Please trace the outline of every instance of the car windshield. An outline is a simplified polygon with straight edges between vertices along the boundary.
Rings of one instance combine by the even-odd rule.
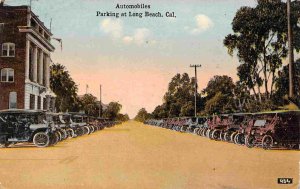
[[[46,116],[42,114],[35,114],[33,115],[21,115],[19,118],[22,120],[26,120],[27,122],[31,122],[33,124],[44,124],[44,120],[46,120]]]
[[[267,121],[268,120],[256,120],[254,124],[254,127],[264,127]]]
[[[200,124],[202,124],[207,121],[206,120],[205,118],[198,118],[198,123]]]
[[[83,121],[82,122],[82,117],[78,116],[74,116],[73,118],[72,116],[72,120],[76,123],[82,123]]]
[[[59,116],[55,115],[56,116],[52,116],[54,117],[52,118],[54,123],[59,124],[60,122]]]
[[[70,123],[71,121],[71,119],[69,115],[62,115],[62,120],[66,123]]]

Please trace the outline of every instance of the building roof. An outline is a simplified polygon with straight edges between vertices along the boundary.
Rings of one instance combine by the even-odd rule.
[[[24,9],[30,11],[30,12],[32,16],[38,23],[48,34],[48,35],[52,36],[53,35],[50,30],[50,29],[47,28],[44,24],[34,12],[32,12],[30,6],[26,5],[17,6],[13,6],[5,4],[2,7],[0,4],[0,8],[11,9],[11,10],[16,9]]]

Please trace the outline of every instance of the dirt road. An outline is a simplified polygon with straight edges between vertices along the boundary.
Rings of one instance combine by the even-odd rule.
[[[254,189],[297,188],[299,177],[299,170],[300,152],[294,151],[267,151],[260,149],[249,149],[245,147],[227,143],[214,141],[194,135],[157,128],[131,121],[121,125],[95,133],[91,135],[65,141],[53,147],[41,149],[29,146],[4,149],[0,149],[0,189],[33,188],[67,188],[128,189],[211,189]],[[294,185],[277,185],[277,177],[293,178]]]

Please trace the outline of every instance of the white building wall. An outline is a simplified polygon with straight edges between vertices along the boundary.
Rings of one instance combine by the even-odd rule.
[[[30,83],[26,83],[25,86],[25,109],[30,109],[30,94],[36,95],[35,96],[35,107],[34,107],[36,111],[38,108],[38,96],[42,97],[41,98],[41,109],[43,109],[43,99],[46,98],[45,95],[45,93],[40,94],[40,89],[42,90],[43,88]]]

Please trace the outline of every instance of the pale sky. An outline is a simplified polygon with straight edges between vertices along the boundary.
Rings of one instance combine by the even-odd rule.
[[[52,40],[57,50],[52,54],[52,60],[66,66],[72,77],[79,86],[79,94],[85,94],[87,83],[89,87],[89,93],[99,97],[99,85],[102,84],[104,104],[116,100],[123,105],[122,112],[134,117],[139,109],[144,107],[151,113],[157,105],[162,103],[163,96],[167,89],[169,81],[177,73],[187,72],[192,77],[194,73],[193,69],[189,68],[189,64],[202,64],[202,68],[198,72],[198,77],[200,89],[204,88],[209,80],[215,75],[228,75],[235,79],[238,62],[237,57],[231,57],[227,54],[227,50],[223,45],[223,40],[226,35],[232,32],[231,23],[236,11],[242,6],[255,6],[255,0],[169,0],[158,1],[142,0],[119,1],[111,0],[32,0],[32,9],[49,28],[52,17],[52,32],[56,38],[63,38],[63,50],[61,51],[59,44]],[[104,12],[108,11],[117,12],[142,12],[146,11],[153,12],[175,12],[176,18],[130,18],[96,17],[96,11]],[[151,9],[132,10],[128,9],[115,9],[116,4],[146,4],[151,5]],[[13,5],[28,5],[30,0],[6,0],[6,4]]]

